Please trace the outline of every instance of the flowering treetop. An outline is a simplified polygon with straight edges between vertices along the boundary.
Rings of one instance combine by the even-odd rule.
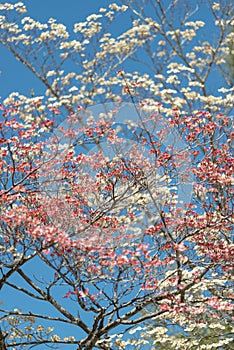
[[[25,307],[10,308],[4,300],[1,310],[4,332],[0,340],[10,348],[65,344],[73,345],[75,349],[141,349],[145,346],[166,346],[172,349],[207,349],[231,343],[233,315],[233,259],[234,249],[232,231],[233,207],[232,199],[233,171],[231,115],[233,107],[233,90],[227,80],[224,86],[213,92],[209,82],[210,77],[224,63],[233,35],[229,30],[232,20],[231,4],[227,0],[223,8],[218,2],[208,7],[217,29],[217,38],[212,41],[201,41],[197,33],[207,25],[193,16],[200,7],[186,6],[181,8],[179,2],[164,8],[159,0],[145,7],[139,2],[127,0],[127,5],[112,4],[87,17],[84,22],[76,23],[72,32],[52,18],[44,24],[27,16],[24,3],[0,4],[0,41],[46,86],[43,96],[26,96],[17,92],[11,93],[1,104],[0,149],[1,183],[0,191],[1,219],[1,288],[24,294],[25,300],[35,300],[35,307],[29,310]],[[119,20],[123,12],[129,13],[129,29],[118,35],[111,32],[112,23]],[[211,330],[216,326],[219,335],[206,342],[201,332],[204,327]],[[67,336],[63,337],[56,331],[57,324],[67,325]],[[129,66],[133,59],[140,64],[140,70],[122,69],[123,65]],[[52,306],[44,313],[37,307],[42,301]],[[42,272],[28,271],[35,260]],[[171,331],[172,327],[182,330],[181,337],[174,336]],[[148,66],[147,73],[143,72],[143,63]]]

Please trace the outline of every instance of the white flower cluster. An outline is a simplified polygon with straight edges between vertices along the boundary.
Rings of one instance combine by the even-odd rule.
[[[53,334],[55,335],[52,335],[50,339],[52,339],[50,340],[54,342],[58,342],[62,339],[56,334]]]
[[[23,25],[23,30],[26,31],[37,29],[41,30],[49,28],[47,24],[43,24],[38,21],[36,21],[30,17],[24,17],[21,21],[21,22]]]
[[[220,9],[220,4],[216,2],[215,1],[212,5],[212,9],[215,11],[219,11]]]
[[[11,11],[16,10],[19,14],[27,12],[26,7],[23,3],[24,2],[18,2],[14,4],[9,3],[5,2],[6,3],[0,4],[0,11],[5,11],[3,10],[9,11]]]
[[[128,6],[124,5],[120,6],[115,3],[111,3],[109,6],[110,9],[116,11],[121,11],[125,12],[128,8]]]

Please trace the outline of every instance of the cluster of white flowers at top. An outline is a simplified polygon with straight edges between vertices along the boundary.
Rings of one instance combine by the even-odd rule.
[[[27,11],[26,7],[23,2],[18,2],[14,4],[9,3],[5,2],[6,3],[0,4],[0,11],[6,10],[7,11],[15,10],[16,11],[21,14],[22,13],[28,12]]]
[[[133,19],[131,28],[115,38],[109,33],[99,34],[105,26],[105,21],[109,21],[117,12],[124,12],[129,8],[125,5],[121,6],[114,3],[105,8],[100,8],[99,13],[89,15],[84,22],[76,23],[73,32],[79,37],[70,40],[68,31],[63,24],[58,23],[51,17],[47,23],[41,23],[29,17],[21,19],[22,30],[16,23],[7,23],[6,18],[2,16],[3,27],[9,34],[7,41],[13,45],[20,42],[24,45],[34,45],[58,41],[59,55],[64,61],[73,54],[81,68],[78,73],[70,72],[59,72],[55,69],[43,67],[49,88],[46,92],[48,99],[54,98],[54,91],[61,96],[52,102],[56,108],[66,103],[72,104],[93,103],[93,98],[104,95],[106,99],[120,100],[118,88],[127,84],[138,84],[137,88],[131,89],[138,94],[138,90],[155,98],[164,104],[160,111],[172,116],[172,107],[181,109],[181,114],[188,101],[192,103],[198,102],[216,111],[231,105],[231,92],[227,93],[223,96],[203,96],[202,90],[206,83],[206,68],[211,64],[221,65],[230,51],[230,44],[233,39],[233,33],[228,34],[216,53],[216,47],[207,41],[189,47],[189,51],[185,51],[186,63],[174,62],[173,58],[168,49],[167,37],[184,42],[194,40],[197,30],[206,24],[202,21],[189,21],[184,24],[184,28],[166,30],[163,37],[162,28],[154,19],[145,17],[143,22],[139,19]],[[159,37],[155,54],[160,62],[164,64],[165,69],[155,74],[154,78],[134,72],[125,74],[125,82],[121,77],[113,76],[110,72],[121,63],[139,49],[147,41],[153,41],[159,33]],[[11,11],[22,6],[22,2],[14,5],[10,4],[0,5],[0,9]],[[105,74],[99,74],[98,69],[104,66],[108,67]],[[27,105],[26,110],[30,113],[31,105],[24,100]],[[97,49],[92,51],[97,36]],[[43,105],[37,107],[43,112]],[[91,90],[90,84],[94,85]],[[217,6],[213,5],[216,11]],[[226,25],[225,20],[222,25]]]
[[[62,339],[56,334],[55,334],[51,336],[51,340],[54,342],[58,342]]]
[[[218,19],[215,21],[215,25],[220,26],[222,28],[226,28],[228,26],[233,26],[234,24],[234,20],[232,19],[233,20],[228,20]]]
[[[38,21],[36,21],[30,17],[24,17],[21,21],[21,22],[23,25],[23,30],[25,31],[34,30],[32,29],[37,29],[41,30],[49,28],[48,27],[47,23],[43,24]]]
[[[86,18],[87,20],[87,22],[96,21],[98,19],[103,17],[103,16],[99,14],[100,15],[96,14],[93,14],[91,15]]]
[[[168,74],[173,73],[178,73],[182,71],[188,71],[192,73],[194,72],[194,69],[191,68],[186,66],[186,65],[178,63],[179,62],[172,62],[166,67],[169,68],[167,71]]]
[[[75,342],[75,337],[73,336],[68,336],[70,337],[65,337],[63,340],[66,342]]]
[[[190,41],[194,38],[196,37],[196,31],[200,28],[204,26],[206,24],[202,21],[189,21],[191,22],[186,22],[184,26],[187,27],[191,27],[193,28],[183,30],[181,29],[170,30],[166,32],[166,35],[171,37],[171,39],[176,41],[180,39],[179,38],[184,40],[184,41],[188,40]]]
[[[85,45],[89,43],[88,39],[87,41],[83,41],[82,44],[80,41],[76,40],[72,40],[69,42],[63,42],[60,44],[60,48],[61,50],[68,49],[72,49],[77,52],[79,51],[83,51],[84,49],[83,45]]]
[[[6,18],[3,16],[1,16],[1,28],[7,30],[9,34],[7,40],[9,42],[22,42],[24,46],[31,45],[37,43],[41,43],[45,41],[54,41],[58,39],[61,40],[61,39],[65,40],[69,38],[69,34],[66,29],[65,25],[58,23],[53,19],[49,19],[48,23],[41,23],[29,17],[25,17],[21,20],[22,30],[17,23],[10,23],[6,22]],[[39,32],[37,36],[37,31]]]
[[[74,27],[74,33],[78,33],[83,35],[85,37],[92,38],[95,34],[99,33],[102,27],[102,26],[101,22],[96,21],[100,19],[102,19],[103,15],[99,14],[92,14],[87,17],[85,22],[80,22],[75,24]],[[116,11],[120,11],[124,12],[126,11],[128,7],[124,5],[122,6],[118,6],[118,5],[114,3],[109,5],[109,7],[111,11],[108,11],[104,8],[100,8],[99,11],[101,13],[105,13],[104,16],[112,19],[113,19],[113,16]]]
[[[128,6],[124,5],[120,6],[115,3],[111,3],[109,6],[110,9],[116,11],[121,11],[125,12],[128,8]]]
[[[69,38],[69,34],[66,29],[66,26],[60,23],[55,23],[55,21],[54,19],[50,19],[49,24],[50,22],[50,30],[42,32],[39,37],[36,38],[35,41],[40,43],[48,40],[50,41],[54,41],[58,39],[67,39]]]
[[[190,26],[194,28],[196,30],[204,26],[205,24],[205,22],[197,20],[198,21],[193,21],[187,22],[186,21],[185,26]]]
[[[179,79],[178,81],[178,76],[176,75],[171,75],[166,79],[166,83],[173,84],[177,85],[181,83]]]
[[[216,2],[215,1],[212,5],[212,9],[215,11],[221,10],[220,9],[220,4]]]
[[[74,33],[78,33],[83,35],[84,37],[91,38],[101,31],[102,26],[101,22],[98,22],[94,20],[92,20],[90,19],[94,17],[93,16],[89,16],[86,22],[84,22],[76,23],[74,26]],[[100,18],[97,16],[95,16],[95,18]]]

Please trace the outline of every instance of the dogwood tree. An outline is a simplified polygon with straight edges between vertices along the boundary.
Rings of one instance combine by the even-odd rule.
[[[48,346],[76,349],[206,349],[230,347],[233,339],[233,262],[234,248],[232,232],[233,206],[232,198],[233,172],[231,115],[233,110],[233,88],[218,75],[225,64],[233,38],[230,28],[233,23],[231,1],[205,2],[158,1],[128,1],[118,5],[114,3],[87,17],[84,22],[75,23],[72,32],[52,18],[45,24],[27,16],[26,6],[21,2],[15,4],[5,3],[0,5],[0,42],[41,81],[45,88],[44,95],[12,93],[1,102],[1,149],[0,153],[1,179],[0,199],[1,207],[1,287],[2,291],[0,349],[41,348]],[[120,33],[115,33],[113,22],[120,23],[123,15],[129,26]],[[214,36],[206,30],[207,24],[200,17],[205,9],[209,14]]]

